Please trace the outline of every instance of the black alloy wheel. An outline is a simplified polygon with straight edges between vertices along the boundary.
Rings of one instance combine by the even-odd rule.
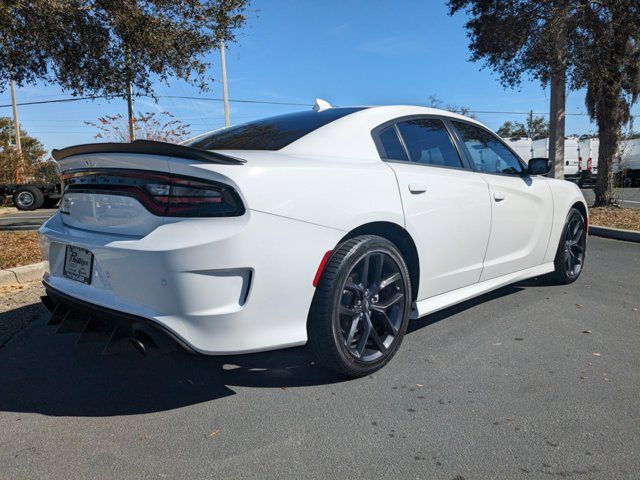
[[[556,281],[566,284],[574,282],[580,275],[583,269],[586,253],[587,232],[585,219],[578,209],[572,208],[568,214],[564,229],[561,237],[555,260],[555,270],[553,274]]]
[[[353,357],[363,362],[372,362],[382,357],[396,339],[405,314],[405,302],[402,301],[406,294],[399,267],[392,257],[382,251],[373,251],[367,253],[355,264],[347,278],[343,287],[340,305],[340,330],[344,346]]]
[[[564,254],[565,267],[568,275],[575,276],[579,275],[583,265],[585,248],[585,226],[581,216],[572,216],[566,227]]]
[[[309,344],[320,364],[351,377],[360,377],[371,373],[381,368],[391,359],[398,349],[406,331],[411,307],[411,285],[408,270],[403,257],[395,245],[387,239],[371,235],[365,235],[344,241],[334,250],[325,268],[317,288],[309,315],[308,326]]]

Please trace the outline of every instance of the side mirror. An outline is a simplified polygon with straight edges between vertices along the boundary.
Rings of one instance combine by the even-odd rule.
[[[531,175],[546,175],[550,170],[550,163],[548,158],[533,158],[528,161],[528,173]]]

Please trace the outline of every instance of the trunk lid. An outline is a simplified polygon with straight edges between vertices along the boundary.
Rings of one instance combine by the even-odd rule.
[[[205,189],[198,179],[179,179],[180,185],[174,185],[170,163],[177,160],[181,163],[186,161],[193,166],[208,164],[238,165],[245,161],[221,154],[160,142],[137,141],[130,144],[103,144],[83,145],[54,151],[53,156],[59,163],[65,189],[61,204],[62,222],[69,227],[97,232],[138,237],[146,235],[165,223],[177,221],[191,215],[185,210],[176,213],[174,202],[185,199],[196,200],[204,208],[208,205],[219,208],[221,204],[233,195],[227,192],[220,198]],[[209,173],[216,181],[225,178],[214,172]],[[180,188],[182,198],[172,194]]]

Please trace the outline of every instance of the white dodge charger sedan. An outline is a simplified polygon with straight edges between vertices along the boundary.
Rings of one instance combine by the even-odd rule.
[[[398,350],[409,321],[511,283],[545,274],[553,282],[570,283],[580,275],[584,262],[588,221],[586,202],[575,184],[546,178],[548,160],[534,158],[526,165],[501,139],[477,121],[449,112],[414,106],[334,108],[320,101],[313,110],[276,116],[204,134],[183,145],[147,141],[82,145],[53,151],[61,169],[65,192],[59,211],[40,228],[43,252],[50,265],[44,281],[48,296],[44,302],[54,311],[50,322],[63,331],[82,330],[81,340],[101,332],[111,336],[112,344],[125,337],[143,352],[168,336],[191,351],[211,355],[254,352],[309,344],[320,363],[349,376],[363,376],[383,367]]]

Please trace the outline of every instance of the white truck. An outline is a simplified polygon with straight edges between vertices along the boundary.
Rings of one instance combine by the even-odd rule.
[[[533,142],[531,138],[502,138],[523,160],[527,161],[533,157]]]
[[[0,204],[4,203],[6,197],[11,198],[15,207],[19,210],[26,211],[36,210],[42,207],[49,208],[55,207],[61,198],[61,185],[50,183],[38,183],[18,184],[13,183],[9,184],[0,184]]]
[[[622,176],[621,181],[625,187],[640,187],[640,138],[639,138],[622,141],[620,150],[621,154],[620,164],[620,168]]]
[[[578,183],[581,177],[580,164],[579,141],[577,138],[566,138],[564,144],[564,175],[566,180],[573,181]],[[549,138],[544,138],[533,141],[533,157],[549,158]]]
[[[598,160],[599,138],[587,138],[579,141],[579,178],[578,183],[580,187],[587,184],[594,184],[597,177],[598,167]]]
[[[598,172],[598,160],[599,138],[588,138],[580,140],[576,138],[567,138],[564,145],[565,151],[564,172],[566,180],[574,181],[581,187],[595,184]],[[619,163],[612,165],[612,169],[620,184],[626,187],[640,187],[640,138],[621,141]],[[503,139],[525,160],[535,157],[549,158],[548,138],[538,140],[524,139],[511,140]],[[530,154],[526,150],[530,148]]]

